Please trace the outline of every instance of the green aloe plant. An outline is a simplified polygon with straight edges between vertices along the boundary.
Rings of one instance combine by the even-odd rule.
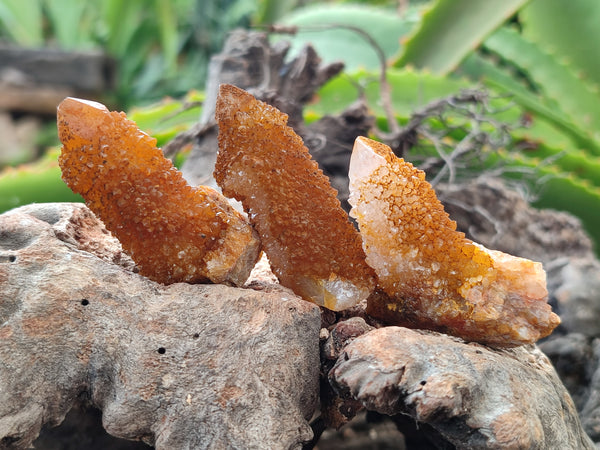
[[[529,0],[520,0],[488,1],[471,0],[436,0],[423,15],[418,28],[408,39],[400,56],[394,62],[395,67],[413,66],[418,69],[426,69],[441,75],[450,73],[468,53],[481,44],[484,38],[504,22]]]
[[[484,84],[499,94],[509,94],[528,116],[533,128],[529,130],[515,130],[514,138],[528,141],[530,150],[511,155],[505,160],[510,166],[534,168],[545,182],[536,202],[537,206],[565,210],[577,215],[600,247],[600,116],[600,64],[592,55],[600,54],[600,32],[594,20],[600,18],[600,4],[594,0],[573,0],[566,8],[564,2],[543,0],[504,2],[490,2],[438,0],[424,17],[421,27],[405,44],[405,51],[395,62],[396,67],[411,64],[440,74],[459,75]],[[453,20],[457,17],[446,12],[450,9],[463,7],[469,10],[477,2],[479,12],[485,11],[502,22]],[[447,48],[430,44],[447,36],[461,37],[463,45],[455,45],[456,52],[450,55]],[[519,30],[509,23],[498,27],[507,16],[516,12]],[[467,48],[466,44],[480,48],[476,51]]]
[[[432,0],[424,8],[416,7],[403,16],[387,12],[391,17],[385,22],[369,21],[366,15],[359,25],[367,32],[373,32],[396,20],[396,32],[401,34],[384,33],[378,44],[384,48],[390,67],[387,75],[392,95],[392,104],[397,120],[401,123],[428,100],[432,86],[463,88],[467,86],[485,86],[496,97],[510,96],[515,106],[503,115],[506,121],[515,123],[527,117],[528,127],[510,129],[515,148],[523,147],[528,150],[501,152],[489,160],[505,165],[507,176],[513,177],[522,169],[537,172],[537,185],[544,181],[535,205],[568,211],[579,216],[600,250],[600,65],[596,56],[600,53],[600,29],[596,25],[600,17],[600,3],[595,0],[572,0],[567,8],[561,0],[511,0],[507,1],[453,0]],[[363,66],[365,70],[354,73],[351,83],[335,80],[320,91],[321,103],[312,107],[313,118],[325,113],[330,106],[336,110],[357,97],[356,86],[362,86],[380,125],[385,125],[390,116],[382,110],[376,63],[358,59],[362,52],[343,54],[349,67]],[[321,22],[333,24],[344,22],[342,13],[347,4],[328,5],[327,13],[321,16]],[[326,31],[310,40],[326,47],[331,31]],[[297,36],[296,46],[309,40],[304,36]],[[292,13],[290,21],[295,24],[300,21]],[[301,13],[310,16],[310,8]],[[391,56],[394,44],[397,56]],[[441,90],[440,97],[449,92]]]
[[[567,9],[561,0],[511,0],[505,1],[457,0],[434,0],[427,2],[411,2],[409,9],[401,13],[391,7],[358,6],[339,2],[295,8],[302,2],[288,1],[278,9],[259,11],[260,21],[267,22],[275,19],[298,33],[285,36],[296,48],[308,42],[313,43],[326,62],[342,58],[350,70],[321,89],[318,102],[307,106],[306,115],[307,121],[338,112],[361,95],[365,96],[383,132],[406,124],[413,113],[432,101],[458,92],[462,89],[482,86],[489,89],[496,105],[505,109],[499,116],[502,121],[515,124],[526,118],[527,128],[512,127],[509,131],[514,145],[489,157],[487,164],[501,163],[511,178],[521,170],[536,172],[543,185],[535,205],[569,211],[579,216],[600,247],[600,62],[595,56],[600,53],[600,30],[596,25],[600,17],[600,3],[595,0],[572,0]],[[134,42],[131,28],[113,31],[120,42]],[[448,132],[447,141],[458,144],[468,131],[462,129]],[[172,26],[166,26],[161,30],[166,47],[173,49]],[[144,129],[144,118],[173,114],[159,107],[147,116],[138,117]],[[107,18],[114,16],[116,2],[105,2]],[[433,129],[454,125],[450,122],[430,121]],[[382,54],[389,66],[384,78],[380,72]],[[229,0],[240,8],[247,7],[243,0]],[[156,133],[165,140],[170,136],[168,129]],[[391,94],[388,105],[382,101],[387,88]],[[420,151],[436,151],[426,143],[420,146]],[[509,108],[502,99],[508,96],[513,104]],[[2,191],[4,177],[0,177],[0,199]],[[390,107],[396,124],[390,122]],[[347,43],[350,35],[354,39],[351,46]],[[274,2],[262,1],[264,7]],[[165,5],[156,0],[157,8]],[[62,0],[47,0],[58,4]]]

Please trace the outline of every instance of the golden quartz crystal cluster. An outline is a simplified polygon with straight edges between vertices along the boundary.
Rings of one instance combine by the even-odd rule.
[[[245,282],[259,255],[260,242],[256,233],[241,214],[234,210],[220,193],[208,187],[193,187],[187,184],[182,175],[156,146],[156,140],[139,130],[134,122],[127,119],[124,113],[109,112],[103,104],[67,97],[58,107],[58,132],[63,145],[59,161],[64,181],[73,191],[82,195],[88,206],[120,241],[124,249],[136,263],[141,273],[151,279],[166,284],[178,282],[213,282],[240,285]]]
[[[219,149],[215,171],[215,179],[226,195],[241,201],[253,225],[259,232],[263,247],[281,284],[291,289],[303,298],[333,310],[344,310],[367,298],[375,286],[373,271],[366,263],[360,236],[350,222],[328,180],[311,157],[302,140],[287,124],[287,115],[238,88],[230,85],[221,85],[217,101],[216,116],[219,127]]]
[[[221,85],[215,114],[219,127],[219,150],[214,176],[225,195],[241,200],[250,221],[230,207],[225,198],[209,187],[190,187],[169,160],[164,158],[154,139],[141,132],[123,113],[111,112],[98,103],[68,98],[58,107],[58,128],[63,147],[60,162],[64,180],[106,224],[147,277],[163,283],[212,281],[242,285],[256,261],[262,245],[280,282],[305,299],[333,310],[347,309],[367,298],[367,313],[389,324],[440,330],[469,340],[497,346],[512,346],[533,342],[551,333],[560,321],[547,303],[546,279],[541,264],[488,249],[465,238],[443,209],[424,173],[393,154],[389,147],[366,138],[357,138],[350,162],[351,214],[358,222],[360,234],[349,221],[327,179],[293,130],[287,126],[287,116],[235,86]]]
[[[533,342],[550,334],[560,321],[547,303],[546,276],[541,264],[488,249],[465,238],[463,233],[456,231],[456,223],[450,219],[422,171],[394,155],[389,147],[370,139],[359,137],[356,141],[350,162],[350,202],[353,207],[350,213],[358,222],[368,263],[377,272],[379,288],[383,291],[370,297],[367,312],[389,323],[440,330],[467,339],[499,346],[512,346]]]

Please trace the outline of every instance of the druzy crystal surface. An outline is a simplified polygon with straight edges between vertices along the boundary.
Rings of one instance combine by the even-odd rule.
[[[456,223],[450,219],[423,172],[393,154],[389,147],[366,138],[359,137],[356,141],[350,163],[350,192],[351,214],[358,222],[368,264],[375,270],[381,291],[369,299],[368,313],[390,323],[439,330],[471,340],[499,346],[513,346],[533,342],[551,333],[560,321],[547,302],[546,275],[540,263],[491,250],[469,240],[460,232],[456,231]]]
[[[73,191],[82,195],[88,206],[120,241],[124,249],[136,263],[142,275],[165,284],[180,282],[222,282],[237,285],[243,285],[259,255],[260,247],[258,236],[244,217],[230,206],[225,198],[213,189],[203,186],[193,187],[187,184],[181,174],[156,146],[156,140],[139,130],[135,123],[127,119],[124,113],[111,112],[102,104],[68,97],[58,107],[58,132],[63,145],[59,161],[63,179]]]
[[[255,99],[252,95],[231,85],[221,85],[217,101],[216,116],[219,127],[219,149],[214,176],[224,194],[241,201],[253,225],[259,232],[263,247],[280,282],[305,299],[333,310],[345,309],[368,297],[374,287],[373,270],[367,266],[359,234],[351,224],[327,178],[312,159],[302,140],[287,124],[287,116],[275,108]]]

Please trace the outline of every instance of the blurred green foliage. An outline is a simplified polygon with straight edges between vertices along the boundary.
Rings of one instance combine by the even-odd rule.
[[[53,47],[67,50],[72,49],[82,50],[99,49],[114,57],[117,63],[117,84],[111,100],[122,108],[153,102],[167,95],[181,96],[191,89],[203,89],[209,57],[220,48],[228,31],[237,26],[248,26],[258,6],[251,0],[91,0],[87,1],[71,0],[0,0],[0,41],[5,41],[28,47]]]
[[[511,140],[505,149],[488,156],[488,164],[501,164],[506,177],[522,179],[535,194],[534,205],[568,211],[579,217],[600,248],[600,69],[597,56],[600,52],[600,3],[595,0],[571,0],[568,7],[560,0],[508,0],[504,2],[472,0],[433,0],[426,3],[407,2],[408,6],[400,11],[392,5],[381,7],[363,6],[362,20],[352,17],[355,6],[339,2],[325,6],[309,5],[288,14],[279,20],[286,25],[304,24],[301,19],[319,12],[322,29],[317,37],[302,32],[288,37],[296,47],[310,42],[315,44],[326,62],[342,59],[350,68],[361,67],[344,81],[335,80],[322,90],[320,102],[311,106],[313,120],[332,109],[339,110],[364,94],[380,125],[390,129],[389,116],[384,108],[378,61],[363,48],[344,51],[339,47],[336,24],[356,26],[378,38],[377,42],[385,52],[389,69],[387,74],[393,112],[399,125],[405,124],[411,114],[432,99],[431,93],[442,96],[465,87],[483,87],[489,90],[492,97],[509,98],[512,105],[501,115],[510,125]],[[464,134],[448,133],[449,147],[459,145]],[[436,150],[422,135],[418,151]],[[389,17],[385,20],[373,19],[382,12]],[[452,123],[444,123],[443,127],[452,127]],[[397,51],[390,57],[393,47]]]
[[[275,23],[285,25],[295,33],[271,36],[291,41],[293,51],[308,43],[313,44],[325,62],[344,61],[347,71],[322,89],[316,102],[306,109],[308,121],[337,112],[363,94],[377,119],[378,126],[388,133],[406,124],[413,113],[432,101],[474,87],[489,89],[494,108],[502,110],[498,119],[509,124],[510,140],[503,149],[485,153],[488,159],[484,166],[501,165],[506,176],[528,182],[536,194],[535,205],[569,211],[580,217],[588,231],[600,244],[600,59],[600,3],[596,0],[571,0],[567,8],[562,0],[429,0],[413,1],[368,0],[358,1],[256,0],[99,0],[0,0],[0,37],[28,46],[50,45],[66,48],[103,48],[118,60],[119,78],[115,96],[123,107],[147,104],[168,95],[180,97],[192,89],[203,89],[209,56],[220,50],[227,31],[237,26],[263,26]],[[149,117],[165,123],[151,131],[165,141],[180,127],[191,125],[197,116],[187,115],[175,127],[172,113],[186,101],[168,105],[161,103],[135,110],[143,130],[152,125],[144,122]],[[470,130],[454,131],[452,117],[441,123],[437,117],[430,120],[431,129],[449,127],[443,145],[458,147]],[[420,159],[435,155],[436,147],[422,135],[415,148],[424,154],[411,156]],[[386,78],[382,78],[380,53],[386,58]],[[391,94],[388,108],[386,104],[386,82]],[[520,174],[525,173],[538,175],[525,179]],[[0,199],[4,185],[0,176]]]

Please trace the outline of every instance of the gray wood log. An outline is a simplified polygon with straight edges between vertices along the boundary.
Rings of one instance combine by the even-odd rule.
[[[12,46],[0,45],[0,110],[15,110],[45,114],[54,114],[58,103],[67,96],[81,96],[97,98],[113,87],[115,79],[115,62],[102,52],[96,51],[83,52],[63,51],[56,49],[29,49]]]
[[[58,425],[75,403],[85,401],[102,410],[104,428],[116,437],[143,441],[160,449],[242,448],[298,448],[313,435],[306,420],[313,414],[318,398],[320,312],[317,307],[296,297],[292,292],[278,286],[256,283],[263,290],[236,288],[220,285],[160,285],[136,274],[129,259],[95,216],[82,204],[41,204],[28,206],[0,215],[0,418],[0,448],[28,448],[44,425]]]

